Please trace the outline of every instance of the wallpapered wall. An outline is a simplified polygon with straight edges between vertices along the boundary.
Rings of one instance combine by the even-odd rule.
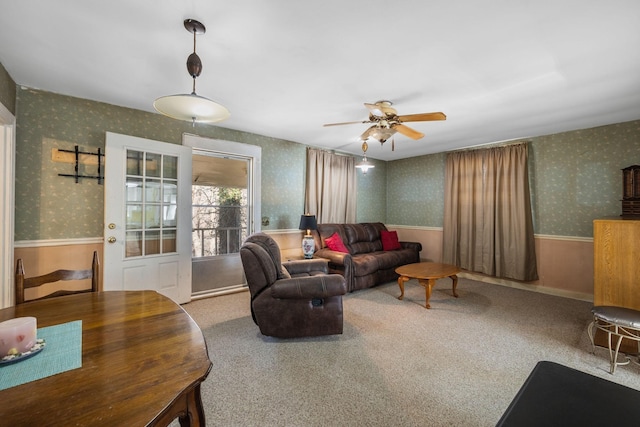
[[[532,139],[532,151],[533,163],[531,172],[533,179],[534,226],[537,233],[543,234],[593,237],[593,219],[611,216],[619,216],[621,212],[622,184],[622,169],[628,166],[640,163],[640,121],[624,123],[540,137]]]
[[[262,215],[270,218],[270,224],[262,229],[296,229],[303,209],[306,145],[213,126],[193,126],[160,115],[36,90],[17,88],[16,174],[16,240],[28,240],[103,237],[103,188],[94,180],[84,180],[78,185],[70,178],[58,177],[57,173],[73,173],[73,164],[51,162],[51,148],[73,149],[75,143],[87,152],[104,147],[104,133],[108,131],[179,144],[184,133],[262,146]],[[640,164],[640,120],[584,130],[531,138],[530,170],[535,232],[539,234],[592,237],[592,219],[620,215],[621,169],[632,164]],[[443,222],[445,153],[387,162],[370,160],[377,166],[365,175],[358,173],[357,221],[383,221],[390,224],[441,227]]]
[[[172,143],[181,143],[182,134],[186,133],[262,146],[262,216],[270,217],[270,224],[262,229],[296,229],[304,207],[304,182],[306,159],[306,147],[301,144],[213,126],[198,125],[194,128],[189,123],[176,121],[156,114],[30,89],[17,89],[16,172],[16,240],[30,240],[103,237],[103,187],[94,180],[83,180],[77,185],[72,178],[59,177],[57,173],[73,173],[73,164],[52,162],[51,148],[72,149],[77,144],[81,150],[94,152],[99,147],[104,149],[105,132],[108,131]],[[367,197],[364,191],[359,193],[366,202],[362,205],[374,216],[384,213],[384,200]]]
[[[368,162],[376,166],[365,174],[358,171],[357,176],[357,213],[356,217],[358,222],[385,222],[387,217],[386,204],[387,192],[387,162],[372,159],[368,158]],[[362,159],[358,158],[357,163]]]
[[[442,227],[443,221],[444,199],[444,160],[446,156],[442,153],[405,159],[389,162],[387,168],[389,193],[387,199],[387,221],[392,224],[437,227]]]
[[[535,233],[563,236],[592,237],[593,219],[621,215],[622,168],[640,163],[640,120],[618,124],[545,136],[530,138],[529,167]],[[389,162],[387,166],[388,179],[387,222],[393,224],[441,227],[443,222],[444,196],[444,172],[446,153],[431,155]]]

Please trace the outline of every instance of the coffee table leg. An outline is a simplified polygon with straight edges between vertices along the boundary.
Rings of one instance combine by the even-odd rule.
[[[426,309],[430,309],[430,303],[429,303],[432,292],[432,289],[436,282],[436,279],[429,279],[425,280],[420,278],[419,282],[425,289],[425,295],[426,299],[425,306]]]
[[[402,300],[404,295],[404,282],[405,282],[410,279],[409,277],[405,276],[400,276],[398,279],[398,283],[401,293],[401,295],[397,298],[400,300]]]
[[[457,275],[454,275],[450,276],[453,282],[452,289],[454,297],[458,297],[456,290],[458,282],[458,278]]]

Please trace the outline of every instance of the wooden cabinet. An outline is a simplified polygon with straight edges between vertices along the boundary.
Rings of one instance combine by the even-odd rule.
[[[640,219],[630,219],[612,218],[594,220],[594,305],[607,305],[623,307],[640,310]],[[624,339],[621,351],[630,352],[638,351],[637,343]],[[596,343],[603,346],[601,337],[596,337]],[[604,345],[606,347],[606,335]]]
[[[640,165],[634,165],[623,169],[623,188],[622,211],[622,217],[629,218],[640,218]]]

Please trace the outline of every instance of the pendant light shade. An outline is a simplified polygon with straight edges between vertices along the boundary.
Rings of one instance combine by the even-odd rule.
[[[196,79],[200,74],[202,70],[202,63],[196,52],[196,34],[205,34],[206,30],[203,24],[198,21],[191,19],[187,19],[183,22],[186,30],[193,34],[193,53],[190,54],[187,60],[187,70],[193,81],[193,88],[191,94],[179,94],[160,97],[154,101],[154,108],[159,112],[169,117],[180,120],[191,121],[195,126],[195,122],[210,123],[219,122],[226,119],[230,116],[228,109],[216,102],[196,94]]]
[[[218,122],[226,119],[231,115],[227,108],[207,98],[192,93],[190,94],[179,94],[166,96],[156,99],[153,105],[156,110],[165,115],[175,119],[187,121],[211,123]]]

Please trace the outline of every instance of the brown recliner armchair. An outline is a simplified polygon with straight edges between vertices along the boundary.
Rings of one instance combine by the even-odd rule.
[[[254,322],[258,325],[262,335],[285,338],[341,334],[343,330],[343,318],[342,297],[346,292],[346,284],[344,278],[337,274],[328,274],[328,265],[326,260],[318,259],[292,261],[281,263],[280,251],[276,242],[269,236],[263,233],[257,233],[248,237],[240,249],[240,253],[245,275],[251,296],[251,310]]]

